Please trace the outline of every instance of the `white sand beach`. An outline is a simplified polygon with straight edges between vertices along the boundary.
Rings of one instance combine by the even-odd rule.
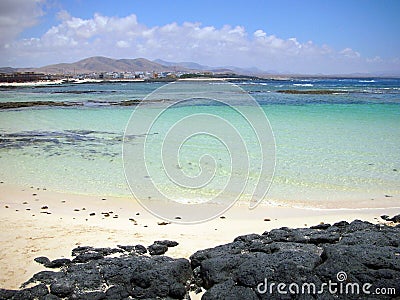
[[[332,223],[343,220],[351,221],[357,219],[367,220],[373,223],[384,222],[378,217],[384,214],[391,215],[398,214],[400,209],[332,210],[321,210],[260,206],[253,210],[243,206],[234,206],[221,217],[205,223],[193,225],[184,225],[176,224],[158,225],[163,221],[153,216],[132,198],[114,198],[57,193],[36,187],[23,187],[0,183],[0,241],[2,246],[0,251],[0,287],[14,289],[18,287],[35,273],[45,268],[34,261],[35,257],[46,256],[52,259],[63,257],[70,257],[72,248],[87,245],[101,247],[114,247],[118,245],[131,245],[142,244],[147,247],[156,240],[173,240],[179,242],[178,246],[170,249],[165,255],[173,257],[188,257],[196,251],[232,241],[236,236],[252,233],[262,233],[267,230],[286,226],[295,228],[315,225],[321,223]]]

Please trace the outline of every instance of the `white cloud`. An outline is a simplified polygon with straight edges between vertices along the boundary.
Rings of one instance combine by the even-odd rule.
[[[344,57],[349,58],[359,58],[361,56],[359,52],[352,50],[354,49],[348,48],[346,48],[339,52],[339,53],[343,55]]]
[[[128,43],[125,41],[121,40],[117,42],[116,45],[117,47],[122,48],[128,48],[130,46],[129,43]]]
[[[262,30],[259,30],[255,31],[253,35],[255,36],[253,37],[260,38],[264,38],[266,37],[266,33]]]
[[[45,0],[0,0],[0,47],[8,46],[9,48],[9,43],[19,35],[24,30],[37,24],[38,20],[44,13],[41,6],[45,3]]]
[[[373,58],[367,58],[367,62],[370,63],[379,63],[383,62],[383,60],[380,56],[376,56]]]
[[[37,66],[60,62],[73,61],[90,56],[101,55],[118,58],[126,58],[145,57],[151,59],[161,58],[176,61],[193,61],[204,64],[218,66],[234,65],[244,67],[254,66],[266,70],[286,71],[304,73],[333,73],[364,72],[368,71],[368,66],[380,64],[379,59],[374,59],[373,64],[367,62],[360,53],[350,48],[337,51],[327,45],[318,46],[311,41],[303,42],[299,41],[295,38],[283,39],[273,35],[268,35],[264,30],[260,29],[249,35],[244,27],[226,25],[220,28],[194,23],[186,22],[182,24],[173,23],[160,26],[149,27],[138,22],[137,18],[134,14],[124,17],[111,17],[95,14],[92,18],[84,19],[71,16],[67,11],[58,12],[59,25],[51,27],[41,38],[22,39],[7,43],[8,47],[0,50],[0,65],[16,64],[17,57],[20,66],[33,65]],[[36,14],[40,16],[40,11]]]

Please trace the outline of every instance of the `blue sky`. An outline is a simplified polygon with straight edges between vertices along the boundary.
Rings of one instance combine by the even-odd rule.
[[[9,22],[0,21],[1,65],[20,66],[38,66],[53,63],[74,61],[88,56],[101,55],[117,58],[145,57],[151,59],[159,58],[174,61],[189,60],[214,66],[235,65],[243,67],[253,67],[280,72],[313,73],[331,74],[335,73],[378,72],[400,73],[400,20],[398,16],[400,1],[395,0],[375,1],[366,0],[328,1],[250,1],[153,1],[133,0],[129,1],[57,0],[3,0],[0,4],[0,17],[9,16]]]

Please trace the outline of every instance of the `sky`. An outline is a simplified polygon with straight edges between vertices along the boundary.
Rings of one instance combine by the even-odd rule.
[[[353,73],[400,74],[400,1],[396,0],[317,0],[279,0],[274,1],[264,0],[229,1],[207,0],[198,1],[90,0],[0,0],[0,66],[21,67],[35,67],[64,62],[73,62],[92,56],[104,56],[112,58],[134,58],[143,57],[151,60],[158,59],[175,62],[190,61],[215,67],[235,66],[246,68],[255,67],[264,71],[284,73],[319,74],[348,74]]]

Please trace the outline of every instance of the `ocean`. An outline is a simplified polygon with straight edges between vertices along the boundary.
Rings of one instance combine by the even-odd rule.
[[[310,79],[294,79],[235,81],[235,89],[254,100],[257,105],[249,107],[246,101],[234,103],[250,115],[259,113],[259,108],[264,112],[273,135],[274,153],[268,153],[268,173],[260,177],[260,146],[254,135],[254,128],[239,118],[236,110],[217,102],[197,99],[170,108],[154,125],[151,132],[136,132],[124,137],[125,129],[136,106],[120,105],[129,100],[140,100],[150,95],[149,102],[141,106],[141,115],[135,116],[136,128],[140,128],[147,116],[159,109],[158,104],[171,102],[166,93],[157,99],[157,89],[164,88],[165,83],[126,82],[83,84],[68,84],[40,87],[0,88],[0,102],[51,101],[71,103],[72,106],[36,107],[0,110],[0,180],[11,184],[42,187],[51,190],[72,193],[133,197],[125,177],[123,153],[123,141],[142,147],[144,140],[150,147],[146,148],[147,176],[139,168],[134,182],[141,188],[138,196],[157,198],[147,183],[152,180],[162,195],[186,203],[229,201],[240,194],[238,204],[245,204],[253,195],[252,186],[258,182],[269,192],[258,195],[263,199],[261,204],[316,208],[359,208],[400,207],[400,79]],[[197,134],[165,155],[165,161],[159,160],[163,140],[177,120],[184,120],[181,130],[208,128],[217,128],[222,135],[216,138],[211,135]],[[239,137],[249,141],[246,145],[247,164],[230,157],[241,142],[224,136],[223,126],[212,123],[222,120],[229,124],[234,124]],[[184,175],[188,181],[204,174],[213,175],[195,188],[186,189],[173,177]],[[228,184],[230,176],[249,180],[244,189]],[[205,116],[213,115],[219,118],[188,120],[184,119],[194,114]],[[219,82],[202,82],[210,90],[219,85],[230,84]],[[301,94],[294,92],[303,90],[316,92]]]

